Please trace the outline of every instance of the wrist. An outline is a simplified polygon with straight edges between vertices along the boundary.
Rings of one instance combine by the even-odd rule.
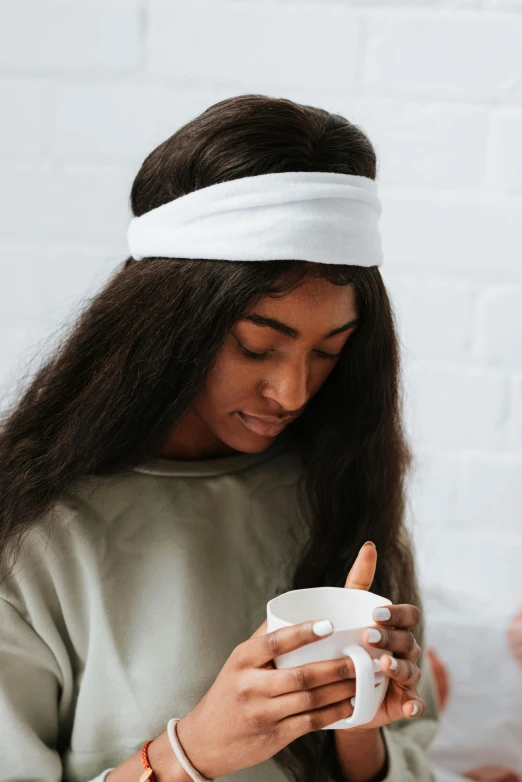
[[[172,747],[166,730],[161,734],[149,745],[147,753],[150,765],[153,769],[156,782],[194,782],[181,765]]]
[[[339,740],[347,744],[352,743],[355,745],[371,743],[376,741],[381,735],[380,727],[372,728],[366,728],[363,726],[357,726],[357,727],[346,729],[335,729],[334,732],[336,741]]]
[[[385,777],[387,761],[385,744],[379,727],[368,729],[360,728],[334,730],[335,738],[334,738],[338,764],[343,775],[351,782],[375,782]]]

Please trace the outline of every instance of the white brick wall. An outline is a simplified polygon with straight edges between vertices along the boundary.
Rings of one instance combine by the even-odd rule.
[[[404,353],[408,426],[418,462],[411,480],[411,519],[416,531],[423,581],[456,585],[488,597],[497,594],[515,603],[522,588],[522,262],[520,231],[522,200],[522,3],[518,0],[316,0],[172,2],[153,0],[20,0],[2,3],[0,14],[0,103],[4,109],[0,132],[0,275],[0,378],[4,405],[13,395],[22,371],[59,337],[59,329],[74,317],[74,303],[95,290],[124,256],[130,182],[145,155],[178,127],[219,99],[249,91],[284,96],[342,113],[365,129],[377,148],[383,208],[384,274],[396,307]]]

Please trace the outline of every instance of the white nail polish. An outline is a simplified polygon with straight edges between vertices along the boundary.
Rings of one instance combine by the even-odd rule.
[[[398,662],[396,658],[392,657],[390,657],[390,669],[395,671],[398,667]]]
[[[415,716],[418,712],[419,708],[417,703],[414,703],[413,706],[413,710],[411,713],[412,716]]]
[[[355,708],[355,697],[352,697],[350,700],[352,706]]]
[[[382,668],[379,659],[373,659],[372,662],[374,673],[380,673],[382,672]]]
[[[312,628],[314,633],[319,636],[325,636],[333,631],[333,626],[330,620],[325,619],[315,622]]]
[[[377,621],[385,621],[391,619],[391,612],[389,608],[385,607],[379,607],[373,609],[372,614],[373,619]]]
[[[370,628],[369,630],[368,628],[368,641],[371,643],[376,643],[382,640],[382,636],[381,632],[378,629],[374,628]]]

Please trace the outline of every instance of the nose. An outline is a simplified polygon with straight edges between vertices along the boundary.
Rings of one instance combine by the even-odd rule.
[[[269,378],[264,380],[261,392],[264,397],[274,400],[287,414],[294,414],[306,405],[309,397],[309,373],[306,362],[296,360],[291,363],[286,362],[284,366],[272,370]]]

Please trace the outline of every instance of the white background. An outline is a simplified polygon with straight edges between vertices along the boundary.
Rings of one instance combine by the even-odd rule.
[[[522,585],[522,261],[520,234],[522,195],[522,3],[518,0],[477,0],[386,2],[213,0],[206,3],[145,0],[20,0],[2,3],[0,19],[0,175],[0,378],[3,408],[16,394],[15,384],[75,317],[79,301],[94,293],[126,255],[129,186],[144,157],[167,136],[216,101],[239,94],[257,92],[319,106],[342,114],[365,130],[377,149],[383,212],[381,223],[385,255],[383,273],[395,302],[404,350],[408,424],[418,465],[412,479],[410,519],[415,528],[421,576],[425,584],[450,586],[517,607]]]

